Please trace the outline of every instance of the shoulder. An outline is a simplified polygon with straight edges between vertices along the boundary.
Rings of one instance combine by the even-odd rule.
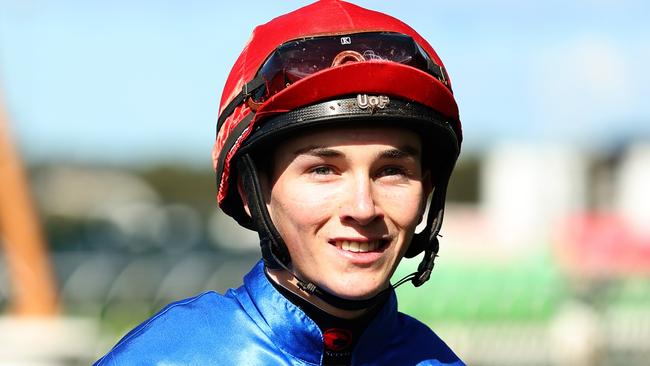
[[[355,358],[358,364],[415,365],[449,365],[460,366],[464,364],[439,336],[431,330],[428,326],[412,317],[398,311],[396,297],[394,291],[387,304],[379,311],[358,342],[355,351]]]
[[[418,358],[413,364],[416,365],[465,365],[445,342],[430,328],[425,324],[410,316],[402,313],[398,313],[398,327],[404,338],[401,340],[403,353],[407,353]]]
[[[107,365],[152,363],[162,360],[168,359],[172,356],[182,359],[184,355],[197,356],[197,350],[214,349],[218,346],[223,349],[224,340],[232,338],[232,329],[240,329],[244,333],[247,328],[241,326],[251,321],[237,301],[228,292],[225,296],[212,292],[207,292],[197,296],[172,303],[132,330],[121,339],[108,354],[97,361],[95,365]]]

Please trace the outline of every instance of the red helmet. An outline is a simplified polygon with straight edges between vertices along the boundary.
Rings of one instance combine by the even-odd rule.
[[[282,136],[308,127],[355,123],[397,125],[416,130],[422,137],[424,150],[429,154],[422,157],[430,166],[435,186],[425,230],[415,236],[406,255],[411,257],[425,251],[426,255],[414,284],[418,285],[426,281],[438,249],[437,235],[441,224],[447,183],[459,153],[462,135],[458,109],[444,65],[430,44],[409,26],[393,17],[338,0],[323,0],[276,18],[256,28],[230,72],[222,94],[216,140],[212,155],[218,186],[217,200],[222,210],[244,226],[259,231],[262,244],[262,251],[266,264],[271,267],[289,263],[290,257],[262,202],[253,161],[249,152]],[[245,213],[242,201],[235,187],[238,175],[243,177],[244,186],[252,206],[252,218]]]

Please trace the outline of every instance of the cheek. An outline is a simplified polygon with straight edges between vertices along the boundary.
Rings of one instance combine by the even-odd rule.
[[[269,206],[269,211],[273,219],[277,226],[287,227],[290,226],[296,230],[303,231],[307,230],[311,227],[318,226],[329,219],[333,213],[336,203],[336,197],[340,195],[337,190],[326,187],[315,185],[293,184],[276,184],[271,193],[271,198]]]
[[[384,192],[380,195],[383,205],[384,210],[389,217],[401,227],[415,227],[419,222],[424,209],[424,198],[422,189],[413,187],[412,189],[398,190],[392,190]]]

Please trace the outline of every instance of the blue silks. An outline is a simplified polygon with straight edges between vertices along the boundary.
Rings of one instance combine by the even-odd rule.
[[[323,337],[317,325],[300,309],[288,300],[275,289],[265,276],[261,260],[244,279],[244,285],[236,289],[228,290],[225,295],[209,292],[171,304],[127,334],[111,351],[95,363],[95,365],[244,365],[321,365],[323,349]],[[353,352],[352,365],[464,365],[439,337],[422,323],[397,311],[397,301],[394,291],[387,302],[372,321],[359,340]]]

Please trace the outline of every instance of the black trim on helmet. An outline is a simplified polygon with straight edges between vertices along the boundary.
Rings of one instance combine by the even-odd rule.
[[[389,102],[382,107],[376,107],[359,108],[358,103],[359,96],[347,96],[340,99],[323,102],[300,108],[281,114],[255,126],[252,132],[240,147],[237,154],[241,154],[270,144],[277,139],[298,129],[311,128],[334,125],[343,126],[350,124],[358,125],[367,124],[371,126],[386,125],[386,126],[411,129],[417,132],[431,134],[423,139],[423,147],[429,142],[440,142],[445,154],[451,155],[454,162],[459,152],[459,146],[456,132],[446,117],[427,107],[415,102],[408,102],[389,97]]]

